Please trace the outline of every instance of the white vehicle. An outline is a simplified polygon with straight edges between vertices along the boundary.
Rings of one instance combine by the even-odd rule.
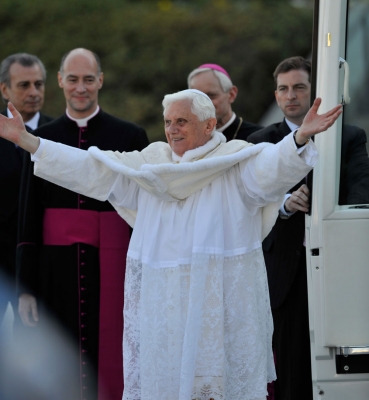
[[[338,198],[340,178],[342,124],[355,125],[369,132],[369,0],[315,0],[313,75],[312,88],[317,88],[312,97],[321,97],[323,101],[320,112],[326,111],[341,101],[345,105],[343,115],[327,133],[317,136],[315,142],[320,152],[320,160],[313,172],[311,215],[306,216],[307,257],[312,370],[314,400],[369,400],[369,204],[339,205]]]

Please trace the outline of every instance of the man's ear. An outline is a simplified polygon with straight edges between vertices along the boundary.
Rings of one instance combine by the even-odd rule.
[[[206,135],[210,135],[213,131],[216,126],[217,122],[217,119],[215,118],[209,118],[206,122],[206,128],[205,133]]]
[[[8,101],[9,100],[8,89],[8,88],[5,82],[1,82],[3,83],[0,83],[0,88],[1,94],[4,100]]]
[[[100,84],[99,89],[101,89],[103,85],[104,76],[103,72],[101,72],[99,78],[99,80]]]
[[[238,92],[238,88],[236,86],[232,86],[232,87],[229,92],[229,101],[231,105],[235,100],[237,96]]]
[[[61,72],[59,71],[57,75],[58,83],[60,88],[63,88],[63,84],[62,79],[63,78]]]

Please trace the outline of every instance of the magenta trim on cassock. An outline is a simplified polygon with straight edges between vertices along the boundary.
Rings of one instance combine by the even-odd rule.
[[[210,64],[204,64],[198,67],[198,69],[206,68],[210,68],[211,69],[216,70],[224,74],[229,78],[230,78],[230,76],[226,70],[222,67],[220,65],[214,64],[208,63]]]
[[[98,376],[98,399],[121,399],[123,391],[123,357],[122,352],[123,318],[124,282],[126,262],[126,255],[130,238],[129,226],[115,211],[109,212],[100,212],[88,210],[70,209],[45,209],[43,225],[43,244],[48,245],[71,245],[77,243],[85,243],[99,248],[100,258],[100,294]]]

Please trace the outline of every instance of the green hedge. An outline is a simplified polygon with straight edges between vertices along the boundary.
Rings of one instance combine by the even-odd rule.
[[[186,79],[189,72],[200,64],[209,62],[221,64],[229,71],[235,84],[239,87],[239,95],[233,109],[247,120],[257,122],[273,98],[274,87],[272,73],[279,60],[294,55],[307,55],[311,46],[312,8],[294,8],[289,1],[234,1],[220,0],[186,1],[62,0],[2,0],[0,11],[0,21],[2,45],[0,51],[1,59],[12,53],[23,51],[38,55],[43,61],[48,71],[48,76],[44,112],[53,116],[61,115],[65,108],[65,101],[56,79],[61,57],[65,52],[76,47],[87,47],[100,55],[105,78],[104,86],[100,94],[100,105],[113,115],[138,123],[146,129],[152,141],[164,139],[161,102],[164,95],[186,88]]]

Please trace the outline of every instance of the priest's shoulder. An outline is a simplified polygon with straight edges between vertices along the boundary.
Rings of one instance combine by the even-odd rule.
[[[101,122],[106,135],[109,131],[109,134],[112,140],[116,140],[114,139],[117,138],[117,134],[122,135],[121,139],[127,142],[128,141],[132,147],[132,149],[141,150],[147,146],[149,142],[146,131],[141,127],[129,121],[124,120],[111,115],[101,110],[97,117]]]
[[[130,131],[135,133],[139,130],[141,131],[144,129],[138,125],[134,123],[114,116],[109,114],[102,110],[101,109],[100,116],[103,122],[114,127],[124,129],[124,130],[129,132]]]
[[[270,142],[271,140],[270,136],[276,132],[277,132],[281,124],[280,121],[279,123],[275,123],[270,125],[255,132],[248,136],[248,137],[247,141],[255,144],[263,142]]]

